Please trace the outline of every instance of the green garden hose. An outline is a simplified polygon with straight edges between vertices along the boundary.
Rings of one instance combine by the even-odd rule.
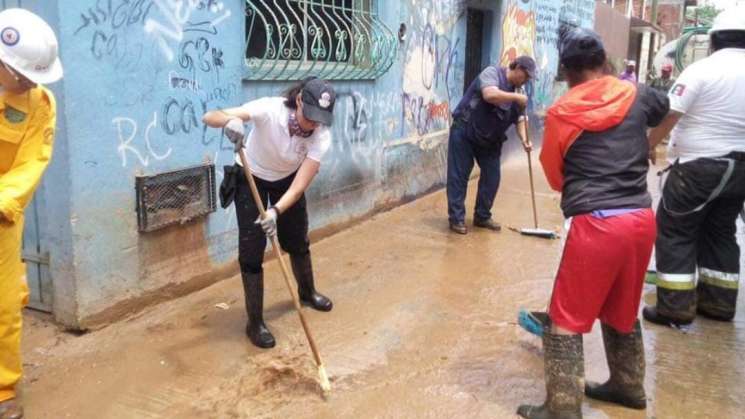
[[[676,69],[678,73],[682,72],[685,67],[683,60],[684,53],[687,46],[691,39],[696,35],[707,34],[710,28],[709,26],[699,26],[697,27],[693,27],[685,28],[682,35],[677,44],[675,54],[675,63]]]

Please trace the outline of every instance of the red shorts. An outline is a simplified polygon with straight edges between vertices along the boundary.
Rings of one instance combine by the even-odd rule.
[[[589,214],[573,217],[554,287],[549,312],[552,322],[560,327],[576,333],[589,333],[596,318],[622,333],[631,333],[637,317],[645,275],[656,236],[656,226],[654,214],[650,208],[606,218],[598,218]]]

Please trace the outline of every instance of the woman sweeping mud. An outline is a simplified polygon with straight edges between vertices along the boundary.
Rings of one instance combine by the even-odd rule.
[[[227,207],[234,198],[239,230],[239,260],[249,321],[245,331],[253,344],[262,348],[275,347],[275,340],[263,321],[263,295],[264,285],[262,264],[268,236],[278,235],[281,246],[290,256],[293,273],[297,281],[300,301],[319,311],[331,311],[332,301],[315,290],[308,236],[308,215],[304,193],[318,172],[322,158],[331,145],[331,135],[328,127],[332,124],[335,93],[331,85],[322,79],[309,78],[289,89],[283,97],[266,97],[249,102],[240,107],[207,112],[202,119],[209,127],[224,128],[226,135],[235,143],[242,144],[245,135],[244,122],[253,122],[254,128],[246,140],[246,155],[264,206],[269,205],[266,218],[259,220],[259,212],[242,169],[240,159],[236,157],[236,166],[225,167],[225,178],[220,190],[223,207]]]
[[[570,90],[549,109],[546,119],[541,161],[551,188],[562,192],[561,210],[571,222],[549,309],[550,325],[544,330],[543,337],[547,398],[542,406],[521,405],[517,413],[529,419],[580,418],[583,393],[592,398],[638,409],[645,409],[643,340],[637,316],[645,273],[655,239],[655,220],[646,181],[649,149],[646,127],[658,125],[670,109],[667,97],[649,88],[632,84],[604,74],[606,55],[602,42],[597,34],[587,29],[573,29],[562,33],[560,41],[560,62]],[[596,319],[601,321],[610,378],[605,384],[588,384],[584,387],[583,334],[590,331]]]

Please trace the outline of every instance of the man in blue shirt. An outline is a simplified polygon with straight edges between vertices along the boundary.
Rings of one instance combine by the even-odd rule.
[[[474,219],[474,226],[499,232],[501,226],[491,218],[491,208],[496,195],[500,180],[500,160],[502,143],[507,140],[506,131],[511,125],[516,124],[516,130],[527,152],[533,148],[526,135],[527,122],[522,114],[528,102],[528,97],[515,91],[535,76],[536,66],[534,60],[527,56],[520,56],[511,63],[508,68],[489,66],[471,83],[453,114],[454,121],[450,131],[448,157],[447,192],[450,229],[458,234],[467,234],[465,222],[465,200],[468,183],[475,159],[481,170],[478,187]]]

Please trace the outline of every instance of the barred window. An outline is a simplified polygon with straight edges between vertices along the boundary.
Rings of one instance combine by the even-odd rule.
[[[394,61],[398,43],[396,37],[378,18],[373,0],[247,0],[246,11],[246,62],[249,70],[248,79],[257,80],[292,80],[301,79],[311,74],[328,79],[373,79],[385,73]]]

